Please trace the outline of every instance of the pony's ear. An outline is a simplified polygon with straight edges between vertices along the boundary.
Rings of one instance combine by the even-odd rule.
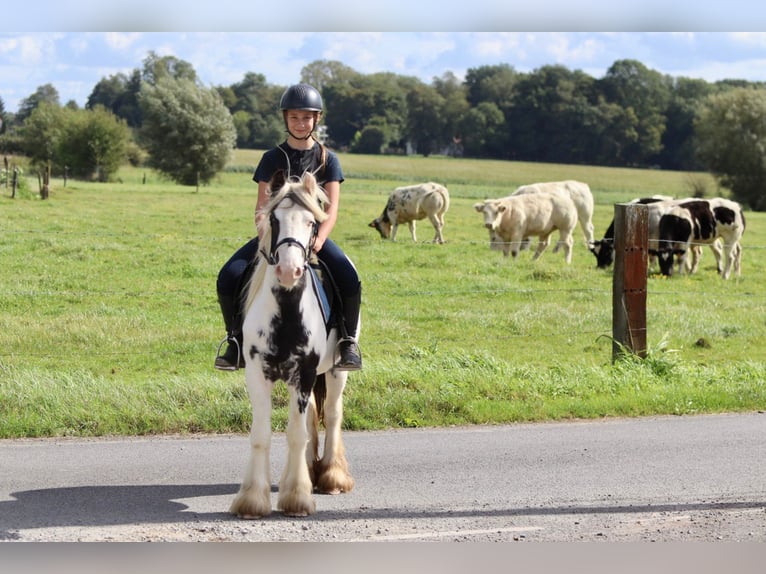
[[[273,174],[269,184],[270,190],[272,195],[284,186],[286,181],[285,177],[285,173],[283,169],[278,169]]]
[[[310,171],[305,172],[302,180],[305,188],[310,194],[313,190],[316,186],[316,177]]]

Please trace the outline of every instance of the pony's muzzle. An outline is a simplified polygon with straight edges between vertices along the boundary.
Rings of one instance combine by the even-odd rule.
[[[285,265],[278,263],[275,270],[280,285],[287,288],[293,287],[302,277],[304,273],[304,268],[301,266]]]

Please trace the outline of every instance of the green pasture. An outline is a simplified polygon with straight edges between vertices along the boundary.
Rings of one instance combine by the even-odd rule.
[[[489,249],[486,231],[472,206],[477,200],[506,195],[522,183],[570,178],[589,182],[596,200],[595,230],[599,238],[612,218],[614,203],[645,195],[725,194],[707,174],[444,158],[340,155],[346,178],[342,188],[341,218],[332,236],[355,261],[363,281],[362,338],[364,370],[351,374],[346,394],[345,427],[354,429],[481,424],[585,418],[764,410],[766,406],[766,214],[748,212],[741,275],[725,282],[716,275],[712,253],[706,249],[697,275],[648,279],[648,358],[612,361],[612,272],[597,270],[578,227],[572,265],[550,249],[535,263],[526,251],[514,262]],[[218,372],[211,366],[223,331],[215,293],[216,272],[229,255],[252,235],[256,186],[250,178],[261,152],[240,151],[215,183],[198,189],[177,186],[142,168],[124,168],[117,183],[104,184],[54,180],[48,201],[0,187],[0,437],[76,436],[248,431],[251,416],[242,372]],[[418,243],[413,243],[404,225],[396,243],[381,240],[367,224],[381,212],[391,188],[428,180],[446,184],[453,200],[445,221],[446,245],[432,245],[433,230],[427,221],[418,222]],[[274,391],[274,427],[284,429],[286,392],[281,384]]]

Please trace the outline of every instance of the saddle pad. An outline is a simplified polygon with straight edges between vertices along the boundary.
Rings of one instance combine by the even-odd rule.
[[[309,265],[308,269],[312,276],[312,284],[314,292],[320,305],[325,325],[329,327],[330,322],[331,310],[330,303],[321,280],[320,279],[315,268]]]

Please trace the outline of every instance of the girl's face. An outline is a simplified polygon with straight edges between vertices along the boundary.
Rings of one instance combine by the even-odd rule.
[[[288,110],[286,116],[289,132],[299,138],[307,137],[314,130],[315,124],[316,112],[305,110]]]

